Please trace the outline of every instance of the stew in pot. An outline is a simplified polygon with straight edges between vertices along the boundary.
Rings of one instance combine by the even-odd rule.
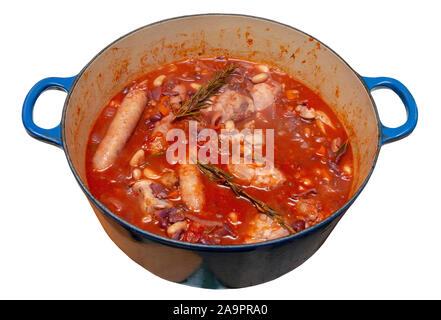
[[[88,186],[93,195],[114,213],[140,228],[172,239],[196,243],[225,245],[261,242],[297,233],[318,223],[340,208],[348,199],[353,177],[353,155],[345,129],[331,109],[316,93],[289,75],[274,67],[249,61],[220,57],[192,59],[174,62],[151,71],[129,84],[106,104],[91,131],[87,148],[86,163]]]

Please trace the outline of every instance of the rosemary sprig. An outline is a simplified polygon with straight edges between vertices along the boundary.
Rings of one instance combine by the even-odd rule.
[[[338,163],[342,155],[343,156],[345,154],[348,149],[349,145],[349,141],[347,139],[340,147],[335,154],[334,158],[335,163]]]
[[[234,176],[215,166],[197,161],[195,164],[202,173],[208,177],[212,181],[224,185],[228,187],[238,196],[244,197],[250,201],[256,208],[260,212],[265,214],[278,223],[282,227],[289,231],[291,233],[295,233],[291,226],[286,223],[283,218],[281,214],[262,201],[253,197],[245,191],[237,184],[233,182]]]
[[[157,152],[150,155],[150,157],[156,157],[161,156],[167,153],[164,151],[159,151],[161,152]]]
[[[227,83],[227,80],[238,66],[237,64],[232,64],[228,66],[227,65],[226,69],[216,72],[214,78],[204,85],[201,86],[192,97],[188,100],[179,108],[175,114],[173,121],[177,120],[184,117],[192,116],[196,116],[200,113],[202,109],[207,108],[210,104],[209,98],[214,95],[218,93],[219,89]]]

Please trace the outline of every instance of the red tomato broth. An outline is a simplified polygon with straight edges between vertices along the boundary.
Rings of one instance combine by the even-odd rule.
[[[347,150],[340,158],[337,164],[331,167],[330,162],[336,154],[331,149],[332,140],[340,138],[341,144],[348,139],[345,130],[329,106],[313,91],[292,77],[272,67],[269,72],[271,79],[285,85],[274,107],[263,111],[260,119],[255,116],[238,123],[237,127],[250,120],[255,120],[255,129],[275,129],[274,146],[274,165],[286,176],[286,182],[273,189],[242,186],[247,192],[282,213],[285,221],[290,224],[296,224],[296,232],[318,223],[340,208],[348,199],[352,181],[353,161],[352,150],[349,143]],[[179,61],[153,70],[131,83],[108,102],[97,119],[91,131],[86,154],[86,165],[88,186],[93,195],[109,209],[127,221],[143,229],[167,237],[166,231],[157,219],[149,217],[141,210],[137,194],[130,188],[133,181],[132,168],[129,164],[131,158],[138,149],[148,150],[148,144],[151,139],[152,124],[147,120],[157,112],[161,100],[166,101],[169,83],[183,83],[190,94],[197,91],[189,85],[195,81],[201,84],[208,82],[214,75],[216,70],[222,69],[232,61],[240,64],[240,68],[248,70],[248,78],[261,72],[257,69],[258,63],[233,59],[223,59],[204,58]],[[217,184],[202,175],[205,197],[205,205],[201,212],[185,212],[189,225],[180,240],[210,244],[243,244],[249,236],[247,232],[251,220],[259,213],[250,201],[236,196],[229,188]],[[103,138],[121,102],[129,91],[136,87],[142,87],[148,93],[149,101],[137,126],[112,166],[103,172],[98,172],[93,169],[92,159],[99,143]],[[323,125],[325,133],[321,131],[316,121],[301,118],[294,109],[299,103],[324,112],[336,129]],[[146,159],[148,163],[141,167],[148,167],[159,173],[166,168],[176,170],[178,165],[168,164],[165,155],[148,155]],[[319,204],[317,218],[311,221],[297,208],[299,199],[312,199]],[[153,87],[152,82],[162,73],[167,76],[160,89]],[[173,127],[183,128],[188,135],[188,124],[186,120],[173,122]],[[297,90],[298,98],[289,100],[285,94],[286,90]],[[172,201],[175,206],[182,203],[178,194]],[[229,212],[236,212],[237,221],[231,221]],[[216,165],[223,169],[227,170],[225,165]],[[196,67],[201,71],[195,72]]]

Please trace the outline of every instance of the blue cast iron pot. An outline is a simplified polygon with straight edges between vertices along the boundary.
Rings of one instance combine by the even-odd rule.
[[[374,168],[380,148],[384,144],[403,138],[413,131],[417,123],[417,106],[409,91],[399,81],[389,78],[369,78],[360,76],[332,50],[316,39],[292,27],[265,19],[242,15],[220,14],[205,14],[175,18],[158,22],[136,30],[112,43],[102,51],[76,76],[68,78],[46,78],[37,83],[29,92],[23,106],[23,122],[28,134],[37,139],[63,148],[73,173],[108,235],[128,256],[151,272],[167,280],[204,288],[236,288],[250,286],[270,281],[296,268],[316,252],[366,184]],[[222,55],[263,62],[273,65],[292,75],[317,92],[334,110],[348,133],[354,155],[354,180],[350,198],[345,205],[321,223],[299,233],[283,238],[256,244],[221,246],[186,243],[172,240],[140,229],[117,216],[96,199],[89,191],[85,173],[85,155],[88,137],[95,120],[106,103],[128,83],[154,68],[173,61],[191,57]],[[33,107],[41,93],[49,89],[62,89],[68,93],[64,106],[61,123],[53,129],[42,129],[33,122]],[[389,88],[399,95],[407,111],[407,122],[396,129],[382,125],[370,92],[378,88]]]

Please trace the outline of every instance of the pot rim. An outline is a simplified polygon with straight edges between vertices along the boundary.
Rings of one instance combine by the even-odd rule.
[[[281,245],[282,244],[307,235],[312,232],[329,224],[335,219],[343,215],[363,190],[369,180],[376,165],[381,147],[381,127],[377,107],[369,89],[361,76],[338,54],[332,49],[316,38],[292,26],[266,18],[242,14],[218,13],[202,13],[204,14],[185,15],[161,20],[138,28],[120,37],[108,45],[92,58],[84,67],[76,77],[69,91],[64,104],[61,121],[62,130],[61,131],[63,149],[70,167],[75,178],[86,195],[100,211],[116,221],[130,231],[139,234],[148,239],[166,245],[173,247],[191,250],[217,252],[240,251],[250,251],[262,247]],[[227,16],[249,18],[278,24],[303,34],[313,39],[330,51],[346,65],[357,77],[366,90],[373,106],[377,122],[377,149],[371,169],[363,182],[353,196],[346,201],[345,204],[318,224],[294,234],[272,240],[262,242],[247,244],[225,245],[211,245],[187,242],[171,239],[142,229],[130,223],[111,211],[92,194],[86,185],[80,178],[73,164],[68,151],[65,139],[65,121],[67,110],[71,95],[75,88],[78,81],[90,65],[102,54],[119,41],[143,29],[159,24],[170,21],[201,16]]]

